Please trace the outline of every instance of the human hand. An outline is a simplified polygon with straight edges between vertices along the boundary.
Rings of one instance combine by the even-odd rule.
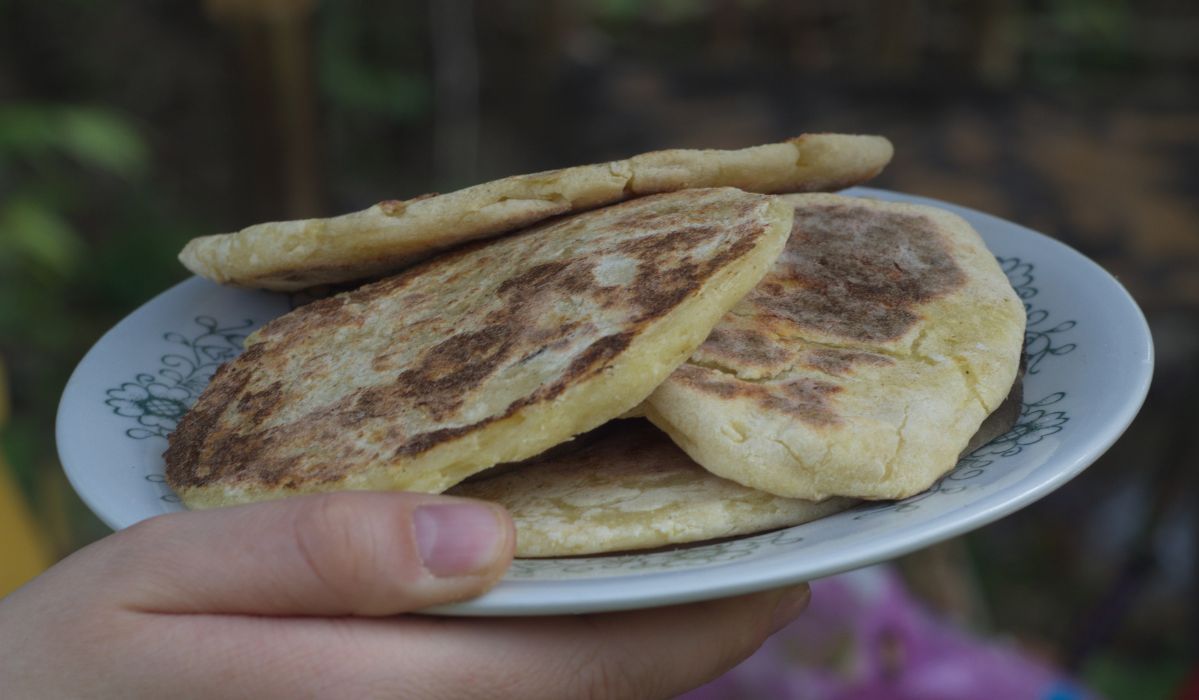
[[[226,509],[172,514],[150,519],[80,550],[0,602],[0,685],[6,698],[375,697],[470,698],[669,697],[707,681],[735,665],[802,610],[808,600],[807,586],[666,608],[603,614],[538,618],[455,618],[402,614],[479,595],[496,582],[511,561],[514,539],[511,520],[499,506],[440,496],[357,492],[305,497]]]

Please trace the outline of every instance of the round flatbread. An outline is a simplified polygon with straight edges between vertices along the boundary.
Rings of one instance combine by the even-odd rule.
[[[994,258],[965,220],[939,209],[830,195],[782,196],[796,208],[793,231],[785,250],[767,277],[726,316],[696,353],[652,394],[646,405],[647,416],[699,463],[718,475],[782,496],[812,499],[841,496],[875,499],[902,498],[924,490],[952,466],[985,417],[1001,403],[1016,377],[1024,335],[1024,309]]]
[[[429,195],[404,201],[385,201],[362,211],[331,218],[257,224],[236,233],[205,236],[190,241],[179,256],[190,271],[221,283],[258,288],[289,290],[380,276],[465,241],[499,235],[553,217],[594,208],[638,196],[696,188],[729,186],[760,193],[819,191],[844,188],[872,178],[891,160],[891,143],[879,136],[808,134],[780,143],[737,150],[667,150],[643,154],[626,160],[509,177],[441,195]]]
[[[247,339],[244,353],[221,369],[170,438],[166,459],[168,482],[190,507],[207,507],[316,491],[348,489],[385,489],[439,492],[487,466],[529,457],[632,408],[694,351],[727,310],[761,279],[783,247],[793,210],[777,198],[725,188],[687,191],[644,198],[548,223],[517,235],[480,244],[437,258],[399,275],[300,308],[273,321]]]
[[[848,499],[829,499],[820,503],[776,496],[717,477],[696,464],[666,436],[643,420],[626,420],[602,427],[595,439],[577,451],[536,461],[497,476],[461,484],[449,491],[453,495],[491,501],[503,505],[513,517],[517,533],[516,555],[522,558],[568,556],[653,548],[748,534],[801,524],[845,509],[854,503]]]

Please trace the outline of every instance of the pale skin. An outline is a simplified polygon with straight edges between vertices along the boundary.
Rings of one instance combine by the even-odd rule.
[[[439,496],[398,493],[346,493],[155,517],[78,551],[0,602],[0,688],[11,698],[518,698],[525,699],[578,697],[667,698],[704,683],[735,665],[801,612],[809,599],[806,586],[665,608],[604,614],[532,618],[454,618],[405,613],[476,596],[495,584],[511,561],[515,536],[508,514],[497,506]]]

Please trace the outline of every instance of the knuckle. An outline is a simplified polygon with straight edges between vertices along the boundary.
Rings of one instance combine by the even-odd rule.
[[[325,495],[304,502],[295,509],[292,521],[292,534],[298,557],[306,569],[337,598],[347,603],[352,603],[364,582],[369,581],[372,555],[369,543],[364,543],[364,535],[369,535],[369,528],[361,527],[356,517],[358,509],[349,494],[338,493]]]
[[[405,514],[401,509],[371,508],[361,493],[343,492],[323,495],[298,508],[293,524],[295,546],[304,565],[342,606],[356,613],[378,613],[404,599],[406,589],[415,577],[410,557],[405,554],[402,536]]]

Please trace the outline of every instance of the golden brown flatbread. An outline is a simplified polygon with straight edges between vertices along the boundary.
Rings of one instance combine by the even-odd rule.
[[[780,143],[737,150],[667,150],[643,154],[626,160],[509,177],[441,195],[429,195],[404,201],[385,201],[358,212],[331,218],[256,224],[236,233],[205,236],[190,241],[179,256],[192,272],[221,283],[266,289],[292,290],[383,275],[466,241],[498,235],[553,217],[573,213],[643,195],[697,188],[728,186],[763,193],[835,190],[868,180],[880,172],[893,155],[890,142],[879,136],[808,134]]]
[[[724,318],[697,352],[653,393],[646,404],[646,414],[697,462],[718,475],[758,489],[793,498],[821,499],[834,495],[874,499],[902,498],[920,492],[955,464],[971,436],[1008,393],[1017,371],[1024,335],[1024,308],[991,254],[965,220],[937,208],[820,194],[782,196],[796,208],[793,230],[785,251],[762,282]]]
[[[315,491],[373,489],[438,492],[491,465],[525,459],[631,409],[696,349],[723,314],[759,281],[781,250],[791,224],[792,208],[776,198],[726,188],[692,190],[647,197],[553,222],[439,257],[394,277],[302,307],[275,320],[247,339],[244,354],[222,367],[171,437],[166,456],[168,482],[190,507],[208,507]]]

